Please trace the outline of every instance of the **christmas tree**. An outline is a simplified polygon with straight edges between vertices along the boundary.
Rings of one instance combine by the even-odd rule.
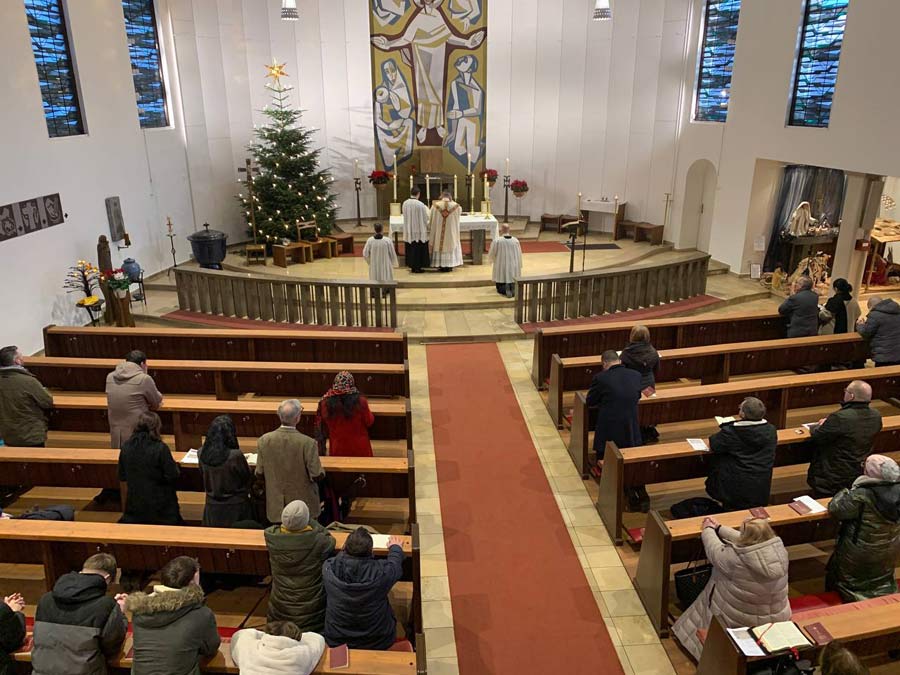
[[[333,179],[328,171],[318,169],[320,150],[311,148],[312,131],[298,125],[302,112],[289,106],[290,92],[294,87],[282,85],[281,78],[285,77],[284,64],[269,64],[267,77],[274,81],[265,85],[272,95],[272,102],[262,112],[271,122],[254,130],[256,140],[248,148],[254,159],[254,171],[246,178],[248,190],[238,196],[252,237],[251,209],[253,209],[259,242],[271,244],[284,239],[298,240],[297,223],[315,221],[320,235],[332,232],[335,218],[335,196],[329,189]],[[316,239],[316,231],[306,229],[303,233],[304,239]]]

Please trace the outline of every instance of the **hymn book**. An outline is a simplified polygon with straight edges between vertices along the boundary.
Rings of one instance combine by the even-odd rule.
[[[736,421],[734,417],[730,416],[727,417],[715,416],[715,421],[718,426]]]
[[[756,627],[751,630],[758,643],[770,654],[790,649],[808,647],[812,645],[792,620],[783,622],[766,624]]]

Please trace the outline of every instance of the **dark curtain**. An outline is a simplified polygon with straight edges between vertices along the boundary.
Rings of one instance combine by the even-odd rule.
[[[764,264],[764,271],[772,271],[780,264],[786,273],[792,272],[786,268],[790,252],[790,246],[786,245],[782,235],[788,228],[791,214],[802,201],[810,202],[812,217],[821,220],[823,215],[832,226],[837,226],[841,219],[845,190],[845,173],[840,170],[800,165],[786,166],[776,207],[772,232]]]

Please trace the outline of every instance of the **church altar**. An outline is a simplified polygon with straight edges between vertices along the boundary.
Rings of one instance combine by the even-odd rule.
[[[499,230],[499,223],[494,215],[481,213],[471,213],[460,216],[460,234],[471,232],[472,254],[472,262],[476,265],[483,265],[483,256],[485,245],[486,233],[490,232],[491,240],[497,238]],[[390,221],[390,235],[398,234],[402,240],[403,226],[403,216],[391,216]]]
[[[588,213],[588,230],[601,231],[615,231],[615,226],[616,222],[624,218],[624,213],[627,202],[623,201],[592,199],[585,199],[581,201],[581,210]],[[604,228],[604,216],[612,216],[612,230],[608,230]]]

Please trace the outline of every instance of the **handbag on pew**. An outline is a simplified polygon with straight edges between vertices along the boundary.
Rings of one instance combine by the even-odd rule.
[[[674,576],[676,594],[680,605],[685,611],[702,594],[712,575],[713,567],[710,563],[698,564],[703,555],[701,553],[689,563],[687,568],[677,571]]]

